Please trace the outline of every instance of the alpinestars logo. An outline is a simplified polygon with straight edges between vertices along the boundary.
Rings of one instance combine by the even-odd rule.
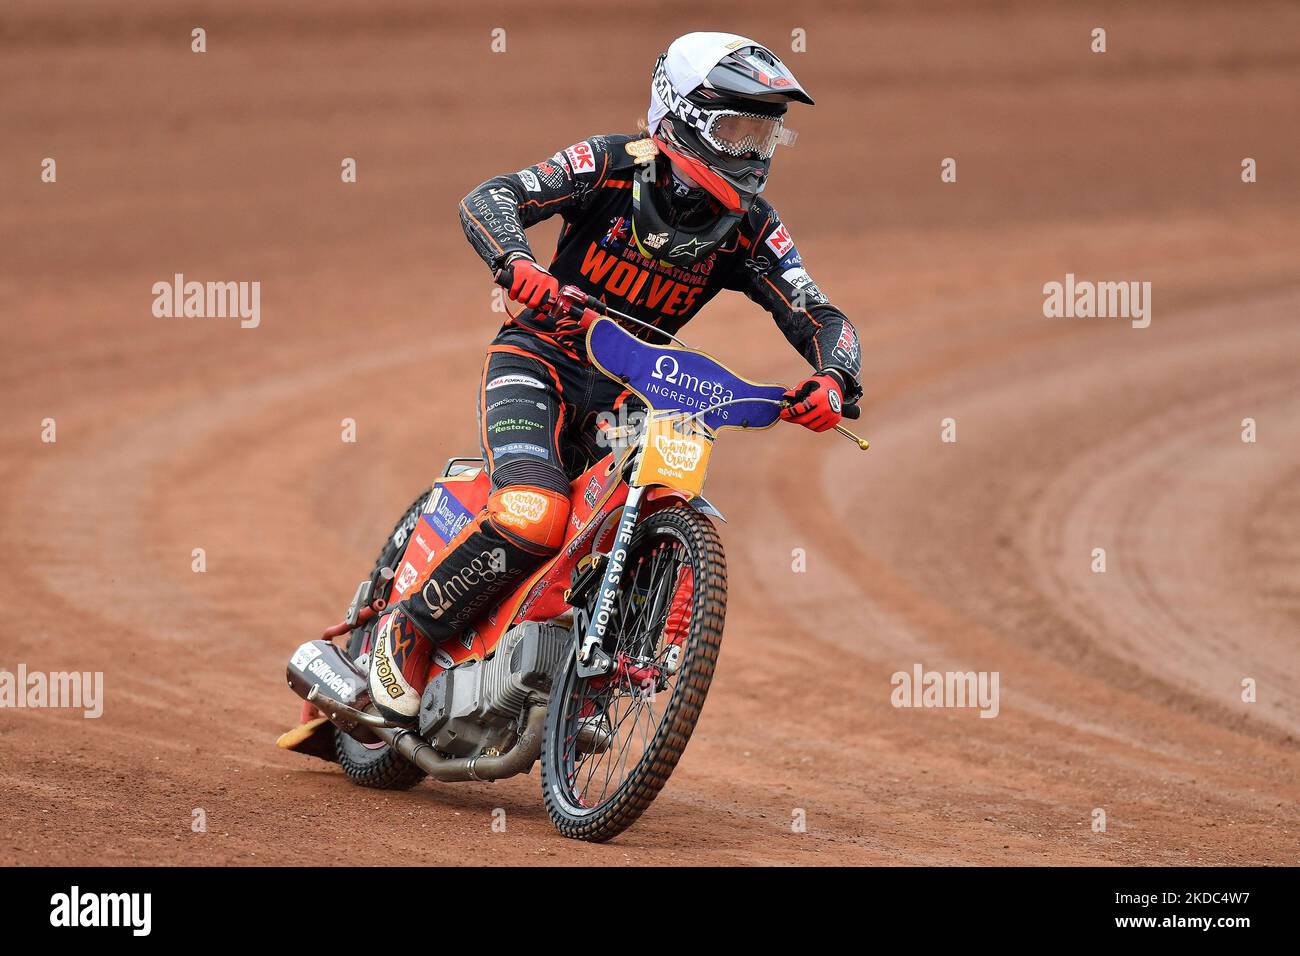
[[[701,249],[705,248],[705,244],[696,239],[692,238],[686,242],[673,247],[669,254],[670,258],[696,257]]]
[[[698,465],[704,447],[698,442],[688,439],[675,439],[661,435],[655,437],[655,448],[663,458],[665,463],[669,468],[684,472],[694,471]]]

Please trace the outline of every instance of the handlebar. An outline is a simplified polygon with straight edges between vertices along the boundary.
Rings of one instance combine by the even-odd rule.
[[[575,285],[567,285],[561,288],[557,296],[553,298],[548,296],[537,310],[553,317],[567,317],[577,322],[584,331],[599,317],[613,318],[634,323],[670,339],[683,347],[688,347],[672,334],[643,321],[612,309],[605,303],[588,294]],[[493,278],[497,284],[508,290],[513,284],[513,262],[498,269]],[[855,420],[861,416],[859,405],[846,403],[840,409],[843,418]],[[786,404],[794,404],[806,397],[815,386],[808,382],[801,391],[787,400]]]
[[[606,307],[598,300],[588,295],[575,285],[567,285],[561,289],[557,297],[548,296],[536,310],[553,317],[565,317],[577,320],[583,329],[587,328],[598,316],[606,314]],[[509,290],[514,283],[514,267],[513,262],[498,269],[494,276],[495,283]]]

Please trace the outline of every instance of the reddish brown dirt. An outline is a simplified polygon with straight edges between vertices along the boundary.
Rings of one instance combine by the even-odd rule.
[[[62,711],[0,710],[0,863],[1160,863],[1300,863],[1300,583],[1300,321],[1300,10],[1286,4],[1128,3],[837,4],[816,14],[785,3],[746,4],[728,21],[673,1],[639,15],[620,4],[488,5],[195,3],[72,4],[10,0],[0,18],[0,304],[5,362],[0,372],[0,668],[103,670],[108,701],[99,721]],[[449,455],[475,450],[472,397],[480,354],[496,323],[487,275],[460,235],[454,204],[469,187],[591,133],[634,129],[653,57],[676,33],[720,25],[782,44],[800,26],[811,51],[790,61],[820,102],[791,119],[801,139],[777,158],[772,191],[819,282],[859,325],[866,353],[868,452],[791,428],[724,436],[710,480],[711,495],[729,515],[730,604],[725,649],[701,724],[671,784],[639,824],[610,846],[573,844],[551,832],[534,775],[493,785],[425,785],[402,795],[357,790],[332,766],[274,749],[298,709],[281,676],[290,649],[336,618],[398,511]],[[793,380],[802,368],[766,317],[734,295],[709,307],[689,335],[751,376]],[[1001,714],[892,708],[889,675],[917,664],[1000,672]],[[262,325],[152,317],[150,287],[173,275],[263,282]],[[1043,318],[1041,286],[1066,275],[1153,282],[1153,324]],[[207,28],[209,53],[189,53],[191,27]],[[1108,29],[1109,53],[1088,52],[1092,27]],[[358,159],[359,183],[339,182],[342,157]],[[58,183],[38,181],[43,157],[57,158]],[[958,158],[958,183],[939,182],[945,156]],[[489,30],[507,28],[507,52],[491,54]],[[1092,548],[1107,548],[1108,573],[1090,572]],[[1259,183],[1239,181],[1245,156],[1258,160]],[[1242,418],[1257,419],[1258,442],[1239,441]],[[357,420],[358,443],[340,442],[342,418]],[[57,419],[57,444],[39,441],[44,417]],[[940,442],[940,421],[956,419],[958,442]],[[1258,702],[1241,701],[1241,679],[1257,681]],[[507,809],[507,832],[491,832],[494,807]],[[202,547],[208,572],[191,573],[191,549]],[[190,832],[193,809],[206,811],[208,832]],[[1089,828],[1094,807],[1106,810],[1106,833]],[[794,809],[807,811],[807,833],[791,832]]]

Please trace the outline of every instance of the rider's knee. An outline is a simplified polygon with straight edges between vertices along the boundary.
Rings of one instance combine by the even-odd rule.
[[[554,462],[529,455],[510,455],[494,468],[491,475],[493,491],[488,500],[487,518],[496,530],[525,550],[547,556],[556,553],[564,542],[570,509],[569,502],[570,485],[567,476]]]
[[[499,489],[489,496],[487,507],[489,521],[501,532],[514,539],[528,551],[549,555],[557,553],[564,541],[570,509],[568,496],[547,488],[529,485],[516,485]]]

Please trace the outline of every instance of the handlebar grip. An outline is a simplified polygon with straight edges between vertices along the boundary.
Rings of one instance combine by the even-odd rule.
[[[514,285],[514,261],[497,270],[494,274],[494,283],[509,291]],[[537,309],[542,312],[549,312],[555,302],[555,298],[548,293]]]
[[[861,410],[857,404],[846,404],[842,406],[841,413],[843,418],[853,420],[860,418]]]
[[[817,384],[810,380],[806,380],[796,391],[785,400],[786,407],[795,405],[804,400],[817,388]]]

